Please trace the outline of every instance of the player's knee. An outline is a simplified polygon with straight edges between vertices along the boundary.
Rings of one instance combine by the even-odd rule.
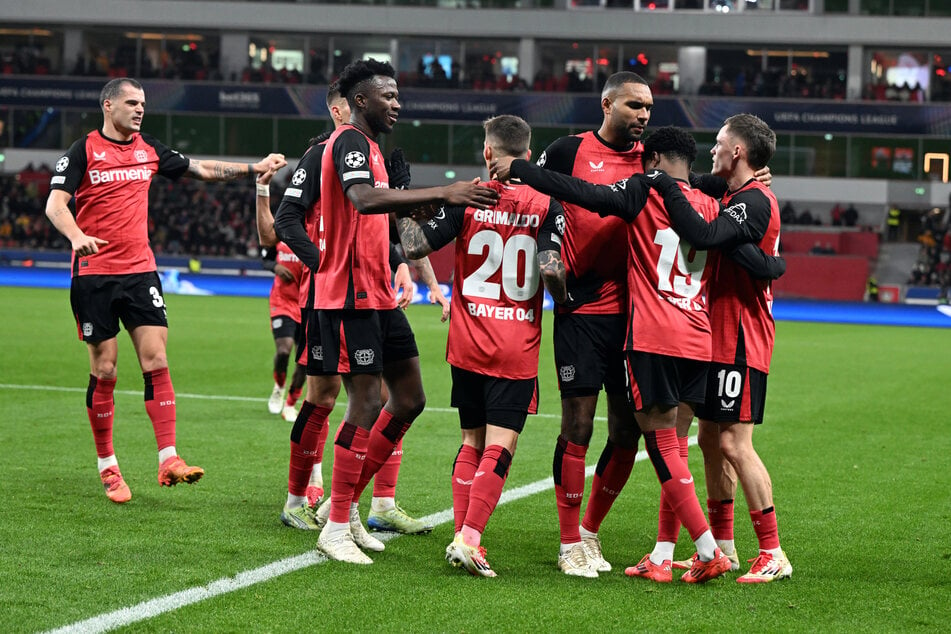
[[[168,367],[167,357],[164,351],[144,355],[140,358],[140,362],[143,372],[148,372],[162,369]]]
[[[98,379],[112,380],[116,378],[117,372],[116,361],[110,359],[110,360],[97,360],[91,372]]]
[[[697,436],[698,445],[705,456],[716,456],[721,452],[720,441],[721,443],[720,435],[716,429],[711,430],[701,426]]]

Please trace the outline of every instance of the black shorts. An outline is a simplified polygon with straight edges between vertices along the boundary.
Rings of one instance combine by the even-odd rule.
[[[271,324],[272,334],[274,339],[285,338],[292,338],[296,339],[298,331],[299,324],[294,317],[287,315],[276,315],[271,318]]]
[[[302,352],[301,357],[306,356],[306,360],[298,362],[307,366],[306,372],[308,376],[335,376],[339,373],[324,370],[324,356],[317,310],[304,308],[302,312],[302,329],[306,338]]]
[[[709,372],[705,401],[697,410],[697,418],[722,423],[732,423],[737,422],[762,424],[764,414],[768,374],[761,371],[741,365],[711,363]]]
[[[323,355],[323,371],[332,374],[377,374],[382,372],[384,365],[419,356],[414,335],[404,312],[396,308],[388,310],[327,310],[321,309],[317,311]]]
[[[553,340],[555,362],[562,399],[574,397],[596,395],[603,387],[607,394],[623,394],[625,390],[624,345],[626,330],[626,317],[622,315],[593,315],[569,313],[555,314]]]
[[[476,429],[489,424],[521,433],[528,414],[537,414],[538,386],[537,377],[532,379],[507,379],[487,376],[451,366],[452,385],[451,394],[451,405],[459,410],[460,424],[463,429]]]
[[[300,310],[300,317],[299,326],[296,331],[295,339],[296,357],[296,364],[306,366],[307,364],[307,353],[308,349],[307,340],[310,316],[314,311],[311,309],[301,307]]]
[[[709,366],[709,362],[636,351],[628,351],[626,355],[627,359],[628,393],[630,401],[635,410],[639,412],[646,411],[654,406],[676,406],[681,402],[695,404],[703,403]]]
[[[127,332],[144,325],[167,327],[166,305],[159,276],[154,272],[119,275],[98,275],[74,276],[71,281],[70,300],[80,339],[88,343],[98,343],[118,336],[120,319]]]

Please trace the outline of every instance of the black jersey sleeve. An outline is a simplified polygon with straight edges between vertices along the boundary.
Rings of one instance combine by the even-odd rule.
[[[546,250],[561,251],[562,241],[565,228],[565,224],[564,211],[562,205],[556,200],[553,197],[550,202],[548,212],[538,232],[536,240],[538,253]]]
[[[742,267],[753,277],[757,279],[778,279],[786,272],[786,262],[782,257],[772,256],[767,254],[754,244],[746,243],[736,247],[728,253],[728,257]]]
[[[319,250],[306,233],[306,215],[308,210],[320,201],[320,171],[324,145],[314,145],[309,148],[298,164],[293,174],[276,213],[274,227],[278,238],[286,244],[309,269],[316,271],[319,261]]]
[[[333,162],[344,193],[351,185],[363,183],[373,186],[375,182],[374,175],[370,166],[371,150],[366,137],[355,129],[346,129],[333,141],[332,152]]]
[[[636,175],[609,185],[596,185],[577,178],[541,168],[522,159],[516,159],[511,166],[511,176],[520,180],[538,191],[552,196],[563,202],[572,203],[604,216],[613,215],[630,222],[636,217],[646,203],[650,187]]]
[[[158,173],[171,179],[176,180],[186,173],[190,163],[189,159],[179,152],[171,149],[154,137],[148,134],[142,133],[142,139],[154,148],[159,158]]]
[[[274,272],[276,264],[277,247],[276,247],[263,247],[261,251],[262,267],[266,270]]]
[[[63,156],[58,159],[55,165],[50,185],[51,189],[64,191],[70,194],[74,194],[83,179],[87,169],[86,135],[73,143]]]
[[[575,158],[582,141],[581,137],[575,136],[561,137],[552,142],[542,153],[537,161],[537,165],[546,169],[570,176],[573,172]]]
[[[720,199],[728,192],[728,186],[726,180],[719,176],[711,174],[698,174],[691,172],[689,179],[690,185],[694,188],[711,197],[716,199]]]
[[[432,218],[419,224],[432,250],[436,251],[453,241],[463,229],[466,208],[459,206],[451,206],[441,208]]]

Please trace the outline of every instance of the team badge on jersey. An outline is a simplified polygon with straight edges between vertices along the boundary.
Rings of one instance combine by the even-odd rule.
[[[142,162],[146,162],[148,159],[147,151],[143,150],[136,150],[134,154],[136,161]]]
[[[559,367],[559,377],[562,382],[570,382],[574,380],[576,375],[575,366],[573,365],[568,365]]]
[[[277,329],[281,327],[283,322],[282,318],[274,318],[271,323],[273,329]]]
[[[69,159],[67,156],[63,156],[56,162],[55,167],[56,172],[63,172],[68,168],[69,164]]]
[[[352,168],[356,168],[361,166],[366,163],[366,159],[364,154],[358,151],[353,151],[348,153],[345,157],[345,163],[348,167]]]
[[[322,346],[313,346],[311,350],[311,354],[313,359],[321,361],[323,360],[323,355]]]
[[[84,322],[82,325],[82,331],[84,336],[87,337],[91,336],[93,333],[93,324],[90,322]]]
[[[291,179],[292,185],[299,186],[305,182],[306,178],[306,171],[302,168],[298,168],[294,173]]]
[[[355,361],[359,365],[364,366],[371,365],[374,360],[374,351],[371,349],[360,349],[355,351],[353,356]]]

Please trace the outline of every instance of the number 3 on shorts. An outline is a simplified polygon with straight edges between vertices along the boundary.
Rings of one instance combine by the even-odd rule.
[[[164,298],[158,288],[154,286],[149,287],[149,292],[152,298],[152,302],[155,307],[160,308],[165,306]]]

